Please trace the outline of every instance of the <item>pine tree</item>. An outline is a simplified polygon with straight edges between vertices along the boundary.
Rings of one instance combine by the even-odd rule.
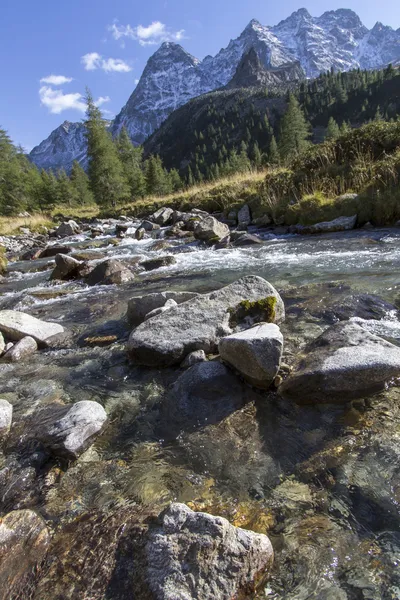
[[[301,154],[309,145],[308,139],[310,135],[310,129],[296,98],[291,93],[288,102],[288,107],[286,112],[281,121],[281,132],[279,142],[279,147],[281,158],[286,159]]]
[[[168,194],[170,191],[170,183],[168,173],[164,170],[161,159],[157,156],[150,156],[145,165],[145,171],[146,193],[149,195],[153,195],[160,196]]]
[[[374,121],[383,121],[384,119],[384,117],[382,113],[379,104],[378,106],[374,117]]]
[[[63,168],[57,173],[57,201],[63,206],[67,206],[70,208],[74,205],[77,199],[74,187],[70,179]]]
[[[191,167],[190,168],[190,164],[188,167],[187,179],[187,183],[188,187],[193,187],[194,185],[194,179]]]
[[[277,143],[274,135],[272,135],[272,136],[269,147],[268,158],[268,163],[272,165],[278,165],[280,161],[280,156]]]
[[[103,119],[99,108],[95,106],[92,96],[87,89],[86,103],[87,101],[87,119],[85,123],[88,146],[89,172],[90,186],[96,202],[102,206],[112,206],[114,209],[118,203],[128,199],[130,195],[129,188],[117,151],[110,134],[107,129],[107,124]]]
[[[251,155],[251,159],[255,168],[258,169],[261,167],[262,163],[262,155],[258,144],[257,141],[255,141],[252,148]]]
[[[333,117],[330,117],[329,119],[325,137],[325,139],[329,140],[333,140],[340,136],[340,131],[339,127]]]
[[[80,205],[88,205],[93,203],[94,201],[93,195],[90,189],[89,183],[89,179],[87,175],[84,170],[77,161],[74,161],[72,167],[70,177],[72,186],[73,186],[76,202]]]
[[[143,197],[145,193],[145,179],[142,167],[143,153],[143,147],[134,147],[124,126],[120,132],[116,141],[116,145],[119,157],[123,166],[124,173],[130,187],[131,194],[133,198]]]
[[[52,170],[48,171],[41,169],[41,185],[40,202],[40,206],[41,210],[54,207],[59,201],[58,193],[59,195],[58,181]]]
[[[171,189],[174,192],[181,190],[183,186],[182,181],[178,172],[176,169],[171,169],[169,173],[169,174]]]

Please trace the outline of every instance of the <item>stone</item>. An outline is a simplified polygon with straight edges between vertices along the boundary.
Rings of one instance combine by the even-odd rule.
[[[139,228],[142,228],[147,232],[160,229],[160,225],[157,224],[152,222],[149,220],[145,220],[140,224]]]
[[[279,370],[283,348],[283,337],[278,326],[274,324],[270,323],[268,324],[261,324],[241,332],[233,334],[222,339],[219,343],[219,351],[221,359],[231,365],[248,381],[257,388],[268,389],[274,380]]]
[[[293,229],[293,233],[305,234],[326,233],[343,231],[350,230],[354,229],[356,225],[357,221],[357,215],[349,217],[340,217],[331,221],[326,222],[322,222],[311,225],[306,226],[300,225],[295,225]]]
[[[4,352],[6,352],[11,349],[14,345],[12,342],[8,342],[6,345],[5,343]]]
[[[237,238],[233,241],[232,245],[235,247],[244,247],[254,245],[258,245],[263,244],[263,241],[257,236],[247,233],[243,233]]]
[[[14,344],[12,348],[5,353],[3,359],[8,362],[18,362],[24,359],[37,351],[38,346],[34,338],[29,336],[26,336]]]
[[[59,254],[65,255],[70,253],[72,250],[71,246],[54,245],[53,246],[49,246],[43,249],[40,253],[38,257],[39,258],[44,258],[53,257]]]
[[[11,427],[12,421],[13,409],[13,405],[6,400],[0,398],[0,437],[5,436],[9,431]]]
[[[252,224],[259,227],[267,227],[272,224],[272,220],[268,214],[264,214],[264,215],[257,217],[252,220]]]
[[[132,298],[128,302],[127,318],[130,324],[140,324],[150,312],[165,305],[165,304],[169,299],[173,299],[178,304],[185,302],[198,296],[198,294],[193,292],[182,292],[167,291],[163,292],[158,292]]]
[[[165,226],[172,222],[172,218],[174,213],[173,209],[167,207],[163,207],[158,210],[152,214],[149,218],[149,220],[153,221],[157,224],[161,226]]]
[[[206,353],[202,350],[198,350],[192,352],[186,356],[186,357],[181,364],[180,367],[185,369],[193,366],[196,364],[207,361]]]
[[[147,271],[158,269],[164,267],[169,266],[176,263],[176,257],[168,255],[163,257],[147,260],[139,264]]]
[[[80,228],[78,224],[74,221],[73,220],[69,220],[69,221],[62,223],[56,230],[56,236],[59,237],[67,237],[75,235],[80,233]]]
[[[32,510],[15,510],[2,517],[0,524],[0,579],[1,583],[0,594],[0,600],[8,600],[12,598],[23,598],[33,582],[35,576],[35,572],[40,566],[47,552],[50,542],[50,534],[43,519]]]
[[[0,330],[9,340],[18,341],[27,336],[32,337],[37,343],[39,347],[46,346],[46,340],[56,334],[64,332],[64,328],[59,324],[40,320],[32,316],[22,312],[10,310],[0,310]]]
[[[36,422],[33,426],[33,437],[41,442],[55,455],[75,459],[93,442],[95,437],[100,433],[107,420],[106,410],[98,403],[93,401],[80,401],[69,406],[50,405],[36,415]]]
[[[83,263],[70,256],[63,254],[57,254],[55,257],[55,261],[56,265],[51,274],[50,280],[67,280],[72,279],[79,276],[79,270]]]
[[[124,223],[119,223],[116,225],[115,232],[116,236],[119,238],[124,238],[129,227],[128,224]]]
[[[187,354],[195,350],[203,350],[207,355],[216,351],[220,339],[231,334],[238,325],[249,321],[251,310],[254,306],[259,307],[259,320],[266,321],[265,314],[268,306],[271,310],[271,320],[278,323],[284,319],[284,306],[281,298],[273,286],[259,276],[247,276],[219,290],[199,296],[143,323],[133,330],[128,340],[127,349],[130,356],[135,362],[149,366],[168,366],[181,363]]]
[[[179,304],[172,299],[168,299],[163,307],[156,308],[149,313],[145,315],[145,321],[172,308],[173,308]]]
[[[271,542],[267,536],[233,526],[224,518],[201,512],[194,512],[187,505],[173,502],[160,516],[158,525],[149,530],[146,546],[148,584],[155,600],[229,600],[246,597],[255,592],[259,585],[265,582],[271,568],[274,556]]]
[[[194,229],[194,235],[196,239],[212,244],[220,242],[224,238],[230,233],[228,225],[222,223],[210,215],[201,220],[197,223]]]
[[[133,272],[119,261],[115,259],[108,259],[98,264],[86,277],[87,283],[92,286],[97,284],[106,285],[127,283],[132,281],[136,278]]]
[[[239,226],[246,227],[251,224],[251,215],[249,206],[246,203],[238,212],[237,218],[238,224]]]
[[[354,399],[366,397],[383,390],[390,381],[400,377],[400,348],[377,336],[368,332],[357,324],[345,321],[333,325],[307,346],[299,357],[290,375],[278,389],[281,395],[300,404],[313,403],[344,403]]]
[[[135,239],[139,241],[145,238],[146,236],[146,230],[142,227],[140,227],[136,229],[135,234]]]
[[[0,335],[0,355],[2,355],[6,350],[6,344],[3,336],[1,332]]]

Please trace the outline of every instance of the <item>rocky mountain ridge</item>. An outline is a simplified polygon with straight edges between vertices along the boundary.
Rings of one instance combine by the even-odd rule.
[[[354,68],[371,69],[400,62],[400,29],[395,30],[378,22],[370,31],[365,27],[356,13],[348,9],[328,11],[319,17],[313,17],[303,7],[275,26],[263,26],[256,20],[252,20],[237,39],[233,40],[215,56],[207,56],[201,61],[191,55],[176,43],[164,42],[150,58],[136,87],[128,101],[110,127],[114,135],[125,125],[134,143],[141,144],[163,123],[169,114],[193,98],[208,92],[228,85],[234,76],[243,56],[253,49],[263,67],[270,72],[297,63],[309,78],[315,77],[321,72],[331,69],[346,71]],[[43,168],[69,168],[74,159],[84,163],[86,151],[83,124],[65,122],[62,126],[53,131],[47,139],[31,151],[30,157],[34,163]]]

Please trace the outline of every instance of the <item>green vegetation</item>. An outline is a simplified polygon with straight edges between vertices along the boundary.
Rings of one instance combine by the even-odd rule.
[[[266,322],[270,323],[275,321],[276,315],[276,308],[277,298],[274,296],[269,296],[256,301],[243,300],[235,307],[229,309],[230,319],[230,326],[235,327],[238,323],[242,322],[246,319],[250,319],[253,323],[262,322]]]

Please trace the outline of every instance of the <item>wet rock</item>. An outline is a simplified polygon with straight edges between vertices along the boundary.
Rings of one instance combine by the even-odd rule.
[[[194,231],[195,238],[206,242],[212,244],[220,242],[224,238],[229,234],[229,226],[223,223],[211,216],[207,216],[196,224]]]
[[[139,324],[145,319],[146,315],[155,309],[164,306],[169,299],[173,299],[178,304],[185,302],[198,296],[198,294],[193,292],[172,292],[167,291],[165,292],[158,292],[136,297],[129,300],[128,303],[127,317],[130,324]]]
[[[251,220],[251,215],[249,206],[246,203],[238,212],[237,216],[238,224],[239,228],[247,228],[249,224],[250,226]]]
[[[246,380],[256,387],[267,389],[273,381],[279,370],[283,348],[283,337],[278,326],[274,324],[260,324],[250,329],[237,333],[233,334],[222,339],[219,344],[219,349],[220,355],[223,361],[228,363],[240,372]]]
[[[95,227],[92,227],[90,231],[91,237],[93,239],[99,236],[104,234],[104,227],[103,227],[100,225],[99,225]]]
[[[18,362],[24,359],[37,351],[38,347],[36,341],[31,336],[27,336],[17,342],[11,349],[7,351],[3,357],[4,360],[8,362]]]
[[[82,264],[81,262],[69,256],[62,254],[57,254],[55,257],[55,261],[56,265],[50,276],[50,280],[67,280],[72,279],[79,276],[79,270]]]
[[[0,335],[0,355],[4,353],[6,349],[6,344],[3,336],[1,332]]]
[[[39,248],[35,247],[27,251],[22,254],[19,258],[21,261],[30,260],[35,260],[39,258],[43,248]]]
[[[176,257],[168,255],[163,257],[148,260],[139,264],[147,271],[153,270],[168,266],[176,263]]]
[[[149,532],[146,550],[148,565],[148,582],[156,600],[194,600],[229,600],[247,595],[256,589],[258,584],[266,578],[273,562],[273,550],[268,536],[234,527],[226,519],[199,512],[195,512],[183,504],[173,503],[159,516],[160,525]]]
[[[96,250],[86,249],[84,250],[80,250],[71,254],[71,257],[79,261],[101,260],[106,258],[105,254]]]
[[[2,310],[0,313],[0,331],[9,339],[13,341],[17,341],[27,336],[31,337],[36,341],[39,346],[46,346],[46,340],[53,335],[64,332],[64,328],[60,324],[42,321],[34,317],[22,312],[10,310]]]
[[[173,213],[174,213],[173,209],[167,207],[163,207],[158,210],[149,217],[149,221],[150,220],[157,224],[161,226],[165,226],[172,222]]]
[[[164,306],[157,308],[153,310],[145,316],[145,321],[172,308],[173,308],[179,304],[172,299],[168,299],[164,305]]]
[[[340,403],[370,395],[384,389],[388,382],[400,376],[400,348],[375,335],[371,334],[355,323],[349,322],[342,322],[332,326],[305,348],[291,374],[278,389],[285,398],[291,399],[298,403]]]
[[[106,285],[127,283],[134,280],[135,276],[133,272],[116,259],[108,259],[98,264],[87,276],[87,283],[92,286],[97,284]]]
[[[272,224],[272,220],[269,215],[265,214],[252,220],[252,224],[256,226],[262,227],[266,227]]]
[[[143,220],[139,227],[145,230],[147,232],[149,232],[160,229],[160,225],[159,225],[148,220]]]
[[[245,233],[241,235],[236,239],[235,240],[232,245],[235,247],[245,247],[247,246],[263,244],[263,241],[257,236],[247,233]]]
[[[320,315],[329,320],[332,324],[339,320],[343,321],[355,317],[367,320],[379,320],[387,318],[391,315],[398,316],[398,311],[396,307],[388,302],[374,295],[366,294],[355,294],[344,298],[339,302],[327,307],[323,311],[318,311],[314,314]]]
[[[81,401],[69,406],[50,406],[45,410],[38,412],[34,437],[43,443],[53,454],[75,459],[94,441],[95,436],[100,433],[107,419],[106,411],[99,403],[92,401]]]
[[[115,232],[116,236],[119,238],[124,238],[129,227],[128,224],[124,223],[119,223],[116,225]]]
[[[224,237],[221,241],[215,244],[215,248],[216,250],[223,249],[230,247],[230,241],[231,239],[229,234],[228,236]]]
[[[23,598],[34,576],[35,570],[39,567],[47,552],[50,541],[50,535],[43,519],[32,510],[23,510],[10,512],[2,518],[0,525],[0,579],[1,583],[0,594],[0,600],[8,600],[12,598]]]
[[[183,362],[180,364],[181,368],[185,368],[185,369],[193,366],[198,363],[205,362],[207,359],[205,352],[202,350],[196,350],[198,351],[194,351],[187,355]]]
[[[340,217],[331,221],[326,222],[322,222],[307,226],[297,225],[293,227],[293,233],[305,234],[324,233],[344,231],[353,229],[356,225],[357,219],[357,215],[349,217]]]
[[[15,345],[11,342],[7,342],[9,343],[5,344],[4,348],[4,352],[7,352]]]
[[[0,398],[0,438],[4,437],[9,431],[11,427],[13,411],[13,405],[6,400]]]
[[[136,362],[149,366],[168,366],[174,364],[180,364],[187,354],[195,350],[204,350],[207,355],[216,350],[220,339],[234,332],[232,328],[248,318],[247,304],[250,308],[255,304],[274,304],[274,309],[270,316],[275,323],[284,319],[284,307],[283,302],[275,288],[261,277],[247,276],[217,291],[199,296],[141,324],[131,333],[127,347],[130,357]],[[235,325],[231,324],[232,314],[236,320]],[[245,306],[241,307],[243,301]]]
[[[136,229],[135,234],[135,239],[139,241],[145,238],[146,236],[146,231],[144,228],[140,227]]]
[[[80,228],[78,224],[74,221],[73,220],[69,220],[69,221],[63,223],[57,228],[56,232],[56,236],[59,237],[67,237],[79,234],[80,232]]]
[[[70,253],[72,250],[71,246],[54,245],[53,246],[49,246],[43,249],[40,253],[38,257],[39,258],[44,258],[53,257],[59,254],[65,255]]]

